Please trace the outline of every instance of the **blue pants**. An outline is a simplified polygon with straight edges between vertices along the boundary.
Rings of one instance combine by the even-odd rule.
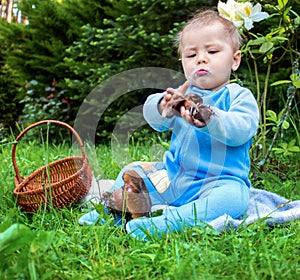
[[[138,239],[146,240],[148,235],[152,235],[182,230],[183,226],[188,226],[203,225],[225,214],[229,215],[234,218],[237,218],[245,212],[248,206],[250,197],[250,191],[247,185],[235,180],[223,180],[211,181],[200,188],[198,198],[176,207],[172,207],[172,202],[175,198],[169,198],[167,193],[172,194],[166,186],[168,183],[166,176],[167,172],[161,172],[163,170],[163,163],[145,163],[137,162],[129,165],[122,170],[116,180],[114,186],[114,190],[122,187],[124,183],[122,179],[123,171],[133,169],[143,178],[147,187],[153,205],[167,205],[162,215],[150,218],[144,217],[131,220],[126,225],[126,231]],[[163,176],[159,179],[157,175],[160,171]],[[158,182],[158,187],[152,182]]]

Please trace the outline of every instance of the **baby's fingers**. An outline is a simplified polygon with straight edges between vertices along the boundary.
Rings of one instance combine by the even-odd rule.
[[[187,81],[185,83],[178,88],[178,90],[181,94],[182,95],[186,92],[190,85],[190,83],[191,82]]]
[[[192,115],[191,117],[190,111],[183,106],[180,109],[180,113],[183,119],[184,118],[188,123],[193,124]]]
[[[172,94],[168,93],[164,96],[164,97],[162,101],[166,103],[165,104],[169,102],[172,98]]]
[[[173,115],[172,108],[170,102],[171,98],[172,100],[172,95],[168,93],[162,98],[162,99],[159,104],[158,109],[159,107],[159,112],[161,113],[162,117],[171,117]]]
[[[167,94],[179,96],[183,96],[184,94],[187,90],[190,85],[190,84],[187,80],[186,82],[177,88],[176,89],[172,88],[167,88],[166,90]]]

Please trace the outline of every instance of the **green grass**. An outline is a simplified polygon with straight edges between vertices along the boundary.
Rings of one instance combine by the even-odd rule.
[[[11,143],[0,147],[0,193],[1,197],[0,212],[0,279],[169,279],[300,279],[300,220],[271,228],[260,222],[234,230],[220,233],[198,227],[167,235],[162,238],[153,237],[147,242],[138,241],[128,236],[123,228],[112,226],[110,221],[103,225],[88,226],[79,226],[77,221],[84,210],[81,206],[46,212],[41,211],[34,215],[23,213],[17,206],[13,195],[14,183],[14,172],[11,159]],[[276,192],[293,200],[300,199],[299,186],[299,167],[295,158],[290,163],[288,172],[283,172],[271,165],[266,174],[253,172],[254,185]],[[18,144],[17,155],[19,169],[22,176],[26,176],[45,163],[72,155],[72,150],[65,144],[51,145],[49,152],[32,140],[25,144]],[[150,144],[146,145],[136,142],[127,152],[130,156],[121,163],[114,160],[109,147],[103,146],[96,147],[96,154],[91,153],[92,149],[86,149],[95,172],[101,178],[115,178],[122,164],[127,164],[126,160],[152,160],[149,150]],[[22,226],[13,227],[16,223]]]

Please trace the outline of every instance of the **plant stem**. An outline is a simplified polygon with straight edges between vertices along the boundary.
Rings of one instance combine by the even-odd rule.
[[[256,98],[258,106],[259,106],[259,109],[261,109],[260,101],[261,97],[260,88],[259,77],[258,73],[257,64],[255,59],[252,55],[254,68],[256,82],[257,98]]]
[[[259,77],[259,73],[256,59],[250,51],[250,55],[253,61],[254,72],[255,74],[256,92],[256,99],[260,116],[259,120],[260,134],[261,135],[256,141],[256,143],[259,143],[260,141],[264,141],[265,137],[263,135],[265,129],[263,129],[262,117],[263,114],[262,113],[261,94]],[[256,158],[259,158],[259,154],[255,155]],[[259,136],[258,134],[257,136]]]
[[[264,86],[264,90],[262,98],[262,110],[261,115],[262,121],[262,125],[261,130],[262,128],[262,150],[264,157],[266,153],[266,120],[267,102],[267,96],[269,80],[271,69],[271,61],[269,61],[266,74]]]
[[[264,157],[258,164],[260,166],[264,165],[268,158],[272,150],[276,140],[281,130],[281,128],[288,115],[291,108],[291,106],[292,102],[295,97],[296,93],[296,87],[291,85],[290,85],[287,91],[288,93],[288,99],[283,113],[277,126],[277,129],[273,137],[271,144],[268,149]]]

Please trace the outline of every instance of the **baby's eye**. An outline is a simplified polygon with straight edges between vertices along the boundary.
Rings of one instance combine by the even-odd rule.
[[[210,54],[214,54],[218,52],[217,50],[209,50],[208,53]]]
[[[194,53],[191,53],[184,55],[188,58],[192,58],[196,56],[196,54]]]

